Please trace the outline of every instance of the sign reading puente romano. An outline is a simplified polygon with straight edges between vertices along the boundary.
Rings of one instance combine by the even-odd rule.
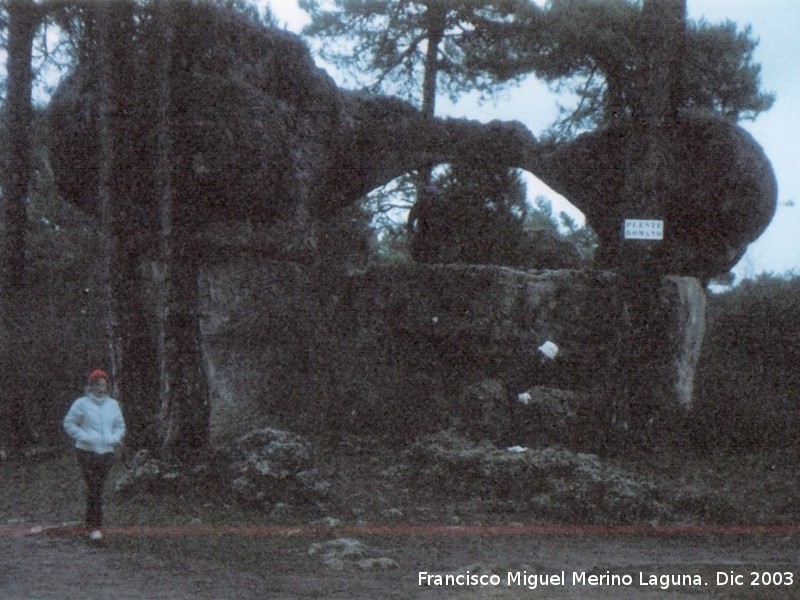
[[[663,240],[664,230],[664,220],[625,219],[623,228],[624,239],[628,239],[651,240],[656,241]]]

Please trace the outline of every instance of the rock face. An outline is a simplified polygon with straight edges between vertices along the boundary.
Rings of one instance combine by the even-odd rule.
[[[665,278],[661,286],[658,318],[649,351],[637,357],[638,364],[625,364],[633,355],[625,352],[626,310],[620,294],[618,277],[608,272],[548,271],[526,272],[497,267],[416,265],[375,268],[353,274],[323,299],[309,271],[283,262],[245,265],[219,265],[207,270],[202,280],[204,347],[212,385],[212,429],[218,436],[246,431],[255,425],[273,423],[291,429],[315,424],[350,431],[388,431],[404,437],[435,430],[475,412],[474,407],[458,406],[470,387],[494,379],[498,398],[535,385],[575,390],[601,399],[611,392],[614,379],[625,369],[634,369],[648,378],[657,405],[690,407],[694,372],[704,329],[705,294],[698,281],[690,278]],[[537,370],[536,347],[547,339],[556,341],[562,349],[551,370]]]
[[[310,212],[309,204],[317,197],[328,173],[334,169],[333,160],[348,140],[340,135],[347,126],[346,100],[326,73],[316,68],[304,44],[296,36],[280,30],[267,31],[232,13],[207,5],[186,5],[174,33],[175,60],[182,62],[182,75],[171,82],[174,99],[170,114],[174,164],[189,165],[175,191],[177,203],[190,205],[198,223],[242,221],[263,222]],[[96,110],[97,104],[92,66],[84,63],[58,87],[49,109],[54,130],[52,154],[57,184],[63,196],[90,214],[96,212],[96,182],[98,158]],[[137,122],[140,135],[134,140],[136,165],[130,165],[130,174],[154,229],[157,224],[155,206],[147,206],[154,182],[149,172],[156,151],[154,130],[155,96],[147,83],[152,75],[147,68],[154,33],[144,26],[136,43],[138,76],[143,83],[131,119]]]

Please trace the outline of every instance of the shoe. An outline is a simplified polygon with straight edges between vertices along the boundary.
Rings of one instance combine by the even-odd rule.
[[[97,530],[93,530],[89,535],[89,539],[92,541],[101,541],[103,538],[103,533],[99,529]]]

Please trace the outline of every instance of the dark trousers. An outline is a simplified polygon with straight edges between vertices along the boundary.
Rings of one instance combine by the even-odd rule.
[[[86,526],[91,529],[96,529],[102,527],[103,521],[103,494],[105,483],[115,459],[114,453],[99,454],[78,449],[77,456],[86,484]]]

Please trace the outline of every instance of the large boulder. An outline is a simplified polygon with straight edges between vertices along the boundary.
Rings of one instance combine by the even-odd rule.
[[[183,62],[182,76],[171,81],[173,102],[170,114],[173,165],[183,165],[175,201],[192,205],[183,214],[192,214],[194,223],[241,221],[261,222],[293,216],[299,208],[308,209],[307,203],[333,165],[332,161],[346,141],[340,135],[348,117],[343,106],[345,99],[325,72],[316,67],[305,45],[296,35],[277,29],[266,29],[240,16],[210,4],[186,3],[174,33],[175,60]],[[96,76],[93,65],[83,60],[58,87],[49,106],[52,162],[59,190],[64,197],[90,214],[97,212],[96,196],[99,155]],[[142,84],[133,91],[138,97],[127,115],[138,135],[129,141],[134,147],[128,167],[132,185],[156,227],[152,176],[150,172],[157,149],[155,122],[157,94],[153,93],[152,51],[155,33],[144,22],[135,42],[135,75]]]
[[[555,190],[570,199],[584,214],[599,238],[598,258],[604,267],[624,269],[638,260],[660,274],[689,275],[703,280],[726,273],[739,261],[749,244],[763,232],[773,217],[777,203],[777,183],[772,167],[760,145],[741,127],[718,117],[684,115],[672,129],[664,133],[663,160],[669,171],[656,199],[643,200],[649,186],[646,178],[651,177],[646,136],[641,124],[623,120],[613,126],[585,134],[544,154],[534,173]],[[624,242],[621,232],[624,219],[658,218],[664,221],[664,239],[660,242]]]
[[[399,100],[340,90],[326,72],[316,66],[303,40],[287,31],[263,27],[236,13],[208,3],[186,3],[174,30],[173,61],[182,65],[180,75],[171,79],[170,134],[172,163],[178,177],[174,191],[176,209],[195,229],[212,223],[246,221],[259,224],[290,220],[307,229],[310,220],[326,219],[340,209],[352,205],[371,190],[425,163],[451,158],[474,147],[485,147],[488,152],[503,145],[509,129],[463,120],[436,120],[435,126],[410,104]],[[85,59],[60,83],[49,106],[51,162],[60,194],[89,214],[96,214],[99,165],[98,92],[95,66]],[[135,98],[123,115],[129,131],[135,132],[126,165],[145,229],[154,229],[159,225],[152,169],[157,151],[157,100],[153,53],[162,51],[156,42],[158,35],[144,18],[134,41],[134,72],[125,76],[142,83],[132,89]]]

